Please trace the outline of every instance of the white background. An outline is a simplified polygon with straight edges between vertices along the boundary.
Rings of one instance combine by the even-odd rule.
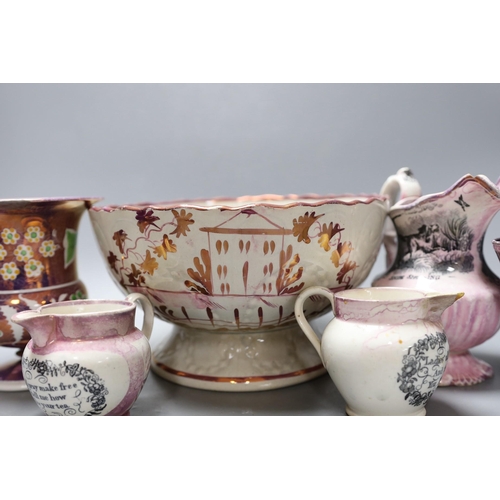
[[[0,119],[1,196],[5,198],[40,196],[103,196],[107,204],[205,196],[300,192],[377,192],[385,178],[403,165],[412,168],[425,193],[442,191],[467,172],[497,179],[499,154],[498,17],[493,2],[322,2],[314,1],[192,2],[112,1],[0,3],[0,82]],[[489,458],[496,445],[496,419],[424,419],[419,421],[330,419],[175,419],[114,421],[90,420],[74,426],[49,419],[28,421],[5,417],[3,430],[9,430],[8,465],[17,486],[27,484],[24,463],[36,468],[38,486],[48,485],[44,456],[57,449],[58,481],[68,475],[66,490],[81,499],[95,493],[95,474],[121,473],[103,486],[115,495],[175,494],[183,498],[214,492],[223,498],[266,496],[293,498],[344,492],[358,496],[383,492],[384,498],[491,494],[494,490],[495,461]],[[114,297],[119,293],[109,279],[86,216],[82,220],[78,251],[79,273],[93,297]],[[485,236],[485,256],[493,270],[500,269],[488,243],[500,233],[497,217]],[[54,491],[40,486],[34,492],[43,499]],[[118,85],[114,82],[154,82],[160,85]],[[74,491],[74,478],[83,486]],[[130,442],[141,450],[133,454]],[[488,397],[500,398],[496,389]]]

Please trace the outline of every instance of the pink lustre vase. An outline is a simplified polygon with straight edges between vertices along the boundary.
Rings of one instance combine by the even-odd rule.
[[[450,355],[445,372],[440,382],[441,386],[465,386],[479,383],[493,376],[493,370],[490,365],[472,355],[469,350],[491,338],[500,327],[500,280],[489,268],[483,256],[483,239],[489,223],[500,209],[500,191],[498,186],[482,175],[474,176],[467,174],[445,191],[440,193],[403,199],[393,205],[388,214],[394,225],[396,238],[385,240],[387,254],[396,256],[387,271],[373,281],[373,286],[387,286],[412,287],[446,293],[465,292],[465,296],[446,310],[441,317],[450,345]]]

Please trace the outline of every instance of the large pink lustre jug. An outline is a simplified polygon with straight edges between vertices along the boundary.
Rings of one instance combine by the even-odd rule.
[[[460,386],[477,384],[494,375],[490,365],[472,355],[469,350],[491,338],[500,327],[500,279],[490,270],[483,256],[483,239],[489,223],[500,209],[500,188],[483,175],[474,176],[466,174],[445,191],[423,196],[409,196],[395,203],[388,213],[396,232],[385,239],[388,261],[388,270],[373,281],[373,286],[387,286],[410,287],[446,293],[465,292],[465,296],[446,310],[441,317],[450,346],[450,355],[445,372],[440,382],[441,386],[453,385]],[[389,179],[381,190],[386,191],[398,184],[403,187],[412,173],[400,171]]]

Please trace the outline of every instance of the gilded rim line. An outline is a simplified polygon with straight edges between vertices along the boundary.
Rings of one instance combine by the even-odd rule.
[[[160,362],[154,361],[152,367],[159,371],[166,372],[173,375],[187,379],[192,379],[207,382],[238,384],[243,384],[263,382],[302,376],[318,371],[325,370],[322,364],[315,365],[315,366],[283,374],[275,375],[252,376],[242,377],[217,377],[205,375],[200,375],[176,370],[171,368]]]

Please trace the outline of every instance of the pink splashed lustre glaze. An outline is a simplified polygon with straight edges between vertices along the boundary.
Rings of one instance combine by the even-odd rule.
[[[131,294],[123,301],[103,300],[82,300],[44,306],[36,310],[17,313],[11,319],[28,330],[32,338],[27,344],[22,357],[22,372],[28,388],[35,402],[46,415],[68,416],[127,415],[142,389],[150,370],[151,352],[149,341],[154,315],[152,307],[147,298],[139,294]],[[141,331],[134,326],[136,304],[138,300],[144,308],[144,324]]]
[[[442,312],[464,294],[450,294],[426,293],[418,290],[394,287],[355,289],[334,293],[323,287],[312,287],[300,293],[295,305],[295,313],[299,324],[319,354],[330,376],[347,404],[345,413],[356,416],[424,416],[426,412],[425,406],[436,389],[445,370],[449,352],[449,346],[441,320]],[[318,296],[324,296],[331,301],[335,318],[328,324],[320,339],[306,320],[307,310],[314,303],[310,300]]]
[[[388,208],[386,197],[376,195],[298,196],[263,195],[235,198],[118,206],[94,207],[89,213],[101,249],[113,279],[127,294],[134,291],[146,294],[154,305],[157,316],[175,325],[172,333],[154,350],[152,368],[158,375],[182,385],[204,389],[227,391],[257,391],[297,384],[325,373],[317,354],[304,337],[295,321],[293,307],[298,293],[309,285],[322,285],[337,291],[358,286],[369,274],[379,251]],[[319,316],[329,304],[321,298],[308,313]]]
[[[0,368],[0,391],[28,390],[22,376],[19,356],[30,339],[28,332],[21,326],[11,321],[12,315],[20,311],[31,309],[50,303],[85,298],[87,291],[82,281],[78,278],[76,257],[78,228],[81,217],[88,208],[100,199],[94,198],[36,198],[31,199],[8,199],[0,200],[0,357],[8,359]]]
[[[397,286],[436,290],[440,292],[465,292],[464,298],[445,311],[442,318],[444,327],[450,343],[450,358],[440,384],[461,386],[477,384],[493,375],[493,369],[489,364],[473,356],[468,350],[481,344],[494,335],[500,327],[500,279],[488,268],[483,255],[483,238],[490,221],[500,209],[500,192],[498,186],[482,175],[474,176],[467,174],[461,178],[450,188],[444,192],[402,200],[394,205],[389,212],[397,233],[397,238],[392,241],[393,249],[389,246],[388,253],[397,255],[390,268],[373,282],[373,286]]]

